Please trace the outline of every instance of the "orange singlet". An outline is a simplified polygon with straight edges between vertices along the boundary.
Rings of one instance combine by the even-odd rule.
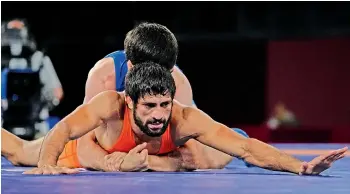
[[[135,147],[136,147],[135,138],[131,128],[130,120],[129,115],[129,110],[126,106],[125,110],[124,115],[123,127],[118,139],[112,148],[106,150],[109,154],[116,151],[121,152],[128,152]],[[67,143],[62,153],[59,158],[58,163],[59,166],[63,166],[71,168],[82,168],[79,162],[77,155],[77,140],[72,140]],[[161,146],[159,152],[156,154],[163,154],[171,152],[177,148],[172,140],[171,135],[170,125],[169,124],[165,132],[161,137]]]

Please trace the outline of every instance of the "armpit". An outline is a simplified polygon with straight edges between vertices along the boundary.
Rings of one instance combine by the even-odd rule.
[[[196,139],[194,138],[198,137],[199,134],[195,134],[197,133],[184,137],[180,138],[181,139],[176,140],[175,145],[178,146],[183,146],[187,141],[191,139]]]

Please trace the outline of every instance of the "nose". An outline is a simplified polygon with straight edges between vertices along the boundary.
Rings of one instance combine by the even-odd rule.
[[[152,118],[159,120],[163,118],[164,116],[164,111],[160,108],[155,109],[152,113]]]

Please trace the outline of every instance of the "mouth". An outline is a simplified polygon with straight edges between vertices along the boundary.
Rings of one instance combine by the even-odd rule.
[[[157,130],[163,127],[163,123],[155,123],[153,124],[148,124],[148,127],[152,130]]]

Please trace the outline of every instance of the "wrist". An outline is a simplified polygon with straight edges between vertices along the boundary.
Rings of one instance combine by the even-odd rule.
[[[294,163],[289,167],[291,168],[287,170],[290,172],[298,175],[302,175],[304,173],[304,169],[303,166],[304,162],[302,161],[298,161]]]
[[[37,165],[39,168],[47,166],[56,166],[57,164],[57,162],[51,161],[42,161],[40,160]]]

